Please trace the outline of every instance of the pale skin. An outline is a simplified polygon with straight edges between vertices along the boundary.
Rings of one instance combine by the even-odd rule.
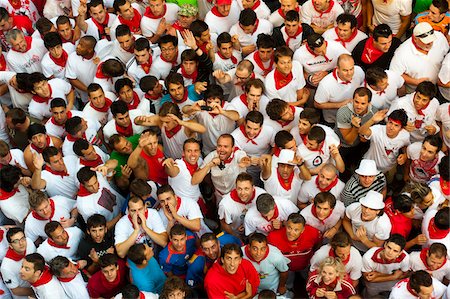
[[[29,171],[32,173],[35,171],[35,167],[33,161],[33,153],[31,150],[31,145],[29,145],[24,151],[24,159],[25,163],[27,166]],[[62,147],[62,143],[61,139],[58,138],[53,136],[50,136],[51,141],[52,139],[53,144],[56,148],[60,148]],[[47,146],[50,146],[48,143]]]
[[[179,223],[188,229],[194,232],[198,232],[201,228],[201,222],[200,218],[192,219],[188,219],[184,217],[179,215],[176,207],[177,201],[169,199],[168,198],[175,195],[168,192],[159,195],[158,198],[165,201],[165,204],[162,204],[161,207],[165,216],[167,217],[168,223],[166,230],[168,231],[172,228],[175,223]]]
[[[261,156],[260,161],[261,173],[261,177],[265,180],[267,180],[272,174],[272,156],[266,154]],[[305,180],[310,180],[311,176],[310,172],[304,163],[303,165],[299,166],[300,171],[299,178]],[[303,162],[302,158],[296,155],[295,157],[294,155],[294,160],[290,161],[291,162],[297,165],[298,165]]]
[[[346,215],[343,220],[342,224],[345,230],[350,236],[352,240],[362,242],[366,247],[370,248],[378,246],[382,246],[384,242],[384,240],[380,240],[374,236],[372,240],[368,240],[366,228],[362,226],[357,229],[356,233],[353,233],[353,230],[351,221]]]
[[[206,132],[206,128],[202,125],[192,120],[188,121],[184,121],[180,119],[174,114],[167,114],[167,117],[171,120],[184,127],[185,133],[188,137],[193,137],[195,132],[196,133],[202,134]],[[154,115],[152,116],[140,116],[135,119],[135,123],[139,125],[148,126],[157,126],[162,129],[163,124],[161,120],[161,116]]]
[[[233,110],[227,110],[223,109],[221,105],[217,103],[213,103],[209,105],[214,109],[208,113],[219,115],[223,115],[228,118],[234,121],[240,120],[239,119],[239,114],[237,111]],[[186,115],[191,115],[201,111],[201,106],[206,106],[206,102],[203,100],[199,100],[193,105],[187,105],[182,108],[183,113],[188,114]]]

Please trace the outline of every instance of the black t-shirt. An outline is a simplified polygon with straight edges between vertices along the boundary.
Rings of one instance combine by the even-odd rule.
[[[394,37],[392,40],[392,44],[388,52],[381,55],[375,62],[371,64],[367,64],[363,62],[361,58],[368,38],[365,39],[359,42],[353,50],[352,55],[354,59],[356,65],[358,65],[365,71],[371,67],[380,67],[385,70],[389,69],[390,63],[393,57],[395,50],[400,46],[401,42],[399,39]]]
[[[98,257],[100,257],[107,253],[107,248],[114,247],[114,243],[113,232],[108,231],[104,238],[103,242],[99,243],[94,242],[90,236],[90,235],[86,234],[84,238],[80,241],[78,249],[78,256],[82,259],[87,261],[87,266],[90,266],[93,262],[89,255],[92,248],[94,248],[97,253]]]

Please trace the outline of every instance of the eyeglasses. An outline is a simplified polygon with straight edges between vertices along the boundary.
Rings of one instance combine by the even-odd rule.
[[[11,243],[14,244],[18,244],[23,241],[26,241],[26,237],[25,236],[19,239],[11,240]]]
[[[431,31],[415,36],[418,38],[424,38],[434,34],[434,29],[430,30]]]
[[[239,80],[244,81],[242,80],[246,80],[252,75],[250,74],[249,76],[245,77],[241,77],[236,74],[235,75],[236,79]]]
[[[175,50],[175,47],[172,47],[168,48],[161,48],[161,52],[171,52]]]

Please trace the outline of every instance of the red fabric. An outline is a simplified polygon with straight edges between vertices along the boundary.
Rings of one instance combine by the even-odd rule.
[[[42,97],[38,95],[37,94],[33,95],[33,100],[39,103],[44,103],[48,104],[49,100],[52,98],[52,88],[50,84],[48,84],[48,86],[50,93],[49,97]]]
[[[31,148],[37,152],[41,154],[46,147],[47,147],[51,144],[51,140],[50,136],[46,135],[46,146],[44,146],[44,148],[40,148],[36,147],[33,143],[30,143]]]
[[[314,252],[312,249],[321,242],[321,235],[319,230],[309,225],[305,225],[303,232],[300,234],[299,238],[293,241],[289,241],[286,234],[286,227],[276,230],[270,232],[267,238],[269,244],[276,246],[283,254],[285,256],[290,259],[289,268],[292,271],[301,271],[307,267]]]
[[[16,194],[19,190],[20,189],[17,188],[13,189],[13,190],[9,192],[5,191],[2,189],[0,189],[0,200],[6,200],[10,198]]]
[[[23,254],[20,254],[13,250],[14,249],[8,248],[8,249],[6,253],[5,257],[13,260],[17,262],[23,259],[26,255],[26,249]]]
[[[119,266],[118,274],[116,280],[112,282],[108,282],[105,277],[101,271],[96,272],[93,276],[89,279],[87,287],[90,297],[94,298],[98,298],[102,297],[105,298],[109,298],[113,297],[121,291],[124,286],[128,283],[127,274],[128,270],[124,261],[119,259],[118,262],[118,268]]]
[[[425,54],[428,54],[429,51],[426,50],[419,47],[416,42],[414,37],[412,37],[411,40],[413,45],[416,49],[416,50]]]
[[[441,176],[439,179],[439,181],[442,193],[447,196],[450,195],[450,183],[449,181],[445,181]]]
[[[31,48],[32,46],[32,38],[29,36],[25,36],[24,38],[27,44],[27,45],[26,49],[24,53],[28,52]],[[17,51],[13,48],[11,48],[11,50],[17,52],[22,53],[18,51]]]
[[[326,291],[333,291],[337,283],[337,279],[329,285],[324,284],[323,281],[316,283],[316,281],[318,274],[317,270],[313,271],[315,272],[310,273],[306,288],[308,294],[310,298],[317,298],[316,293],[317,289],[322,288],[326,289]],[[346,273],[344,279],[340,280],[342,291],[335,291],[337,299],[346,299],[351,296],[356,294],[356,292],[352,285],[352,281],[350,279]],[[319,297],[322,298],[324,297]]]
[[[335,32],[337,36],[337,39],[334,40],[337,41],[341,43],[344,47],[346,47],[346,43],[348,43],[350,42],[357,36],[358,32],[357,28],[355,28],[354,32],[352,32],[351,36],[346,40],[341,39],[338,34],[338,29],[339,28],[335,27]]]
[[[26,31],[27,34],[31,36],[34,32],[33,25],[31,21],[28,17],[28,16],[17,15],[13,15],[12,17],[13,19],[13,28],[16,28],[21,30],[22,31]]]
[[[332,0],[329,3],[329,4],[328,8],[324,11],[318,11],[314,5],[313,6],[314,10],[320,14],[319,18],[320,16],[320,19],[323,15],[324,14],[331,12],[332,9],[334,5],[334,1]]]
[[[65,278],[57,277],[57,279],[61,282],[69,282],[73,280],[78,276],[76,274],[75,276],[67,278]]]
[[[319,176],[317,176],[315,182],[316,185],[318,189],[322,192],[328,192],[337,185],[337,184],[339,180],[337,175],[334,180],[331,182],[329,186],[325,188],[321,188],[319,185]]]
[[[384,53],[376,48],[375,47],[373,43],[374,43],[374,41],[373,37],[369,37],[366,42],[362,53],[361,60],[366,64],[371,64],[373,63],[383,55]]]
[[[284,87],[290,83],[293,79],[293,75],[291,71],[288,75],[286,75],[282,74],[278,69],[275,69],[274,75],[275,85],[276,89],[278,90]]]
[[[380,248],[378,248],[374,253],[371,259],[376,263],[383,264],[387,264],[398,263],[402,262],[406,255],[403,251],[396,259],[388,261],[389,260],[383,260],[385,259],[381,258],[380,253],[385,249],[382,247]]]
[[[121,135],[127,137],[129,137],[133,135],[133,128],[131,122],[130,123],[128,126],[129,127],[125,127],[119,126],[116,122],[115,125],[116,131]]]
[[[49,266],[45,266],[45,268],[41,276],[35,283],[31,283],[32,286],[35,287],[35,288],[46,284],[52,280],[53,276],[51,273],[49,268],[47,267]]]
[[[87,190],[83,184],[81,184],[79,190],[77,194],[77,196],[82,197],[88,196],[92,194],[91,192]]]
[[[63,249],[68,249],[72,248],[66,245],[68,244],[64,245],[60,245],[55,243],[51,238],[47,238],[47,241],[50,246]],[[68,242],[69,240],[69,235],[67,241]]]
[[[230,196],[232,200],[238,203],[245,204],[243,205],[250,204],[252,202],[255,197],[256,193],[256,191],[254,188],[251,199],[247,202],[243,202],[239,197],[236,189],[234,189],[230,192]]]
[[[223,161],[225,163],[223,164],[227,164],[231,163],[234,158],[234,153],[239,149],[238,147],[234,147],[233,151],[228,159],[227,159]]]
[[[217,52],[217,53],[220,58],[224,60],[226,60],[231,59],[231,60],[233,64],[237,64],[237,62],[238,62],[236,57],[232,55],[230,56],[232,57],[228,58],[224,57],[220,51]]]
[[[264,257],[259,262],[254,259],[251,254],[250,247],[249,243],[248,245],[245,246],[244,249],[246,255],[249,260],[258,264],[265,259],[266,259],[270,252],[270,247],[267,247],[267,249]]]
[[[127,104],[129,110],[137,109],[137,108],[140,103],[140,99],[138,95],[134,90],[133,92],[133,98],[132,102],[128,103]]]
[[[166,137],[170,139],[171,138],[177,134],[183,127],[179,124],[178,123],[175,127],[170,130],[169,130],[166,128],[164,128],[164,130]]]
[[[63,178],[65,176],[69,176],[69,175],[66,170],[64,171],[58,171],[54,170],[50,167],[45,166],[45,168],[43,168],[54,175],[61,176]]]
[[[110,36],[105,32],[105,28],[108,27],[109,19],[109,13],[106,13],[106,15],[105,19],[103,23],[100,23],[92,17],[91,18],[93,22],[97,28],[100,36],[100,39],[104,39],[105,38],[109,41],[111,40]]]
[[[146,163],[148,167],[148,172],[147,179],[155,182],[161,185],[167,184],[168,180],[168,177],[165,171],[164,166],[162,166],[162,163],[164,159],[164,155],[162,151],[158,148],[157,152],[155,156],[150,156],[143,150],[139,156],[146,160]]]
[[[132,20],[125,20],[122,16],[118,16],[120,23],[123,24],[127,25],[130,29],[132,33],[136,33],[136,32],[140,31],[140,27],[141,17],[140,13],[135,9],[134,10],[134,16]]]
[[[441,239],[445,238],[448,234],[450,229],[442,230],[436,227],[434,221],[436,219],[432,218],[429,223],[428,227],[428,231],[430,239]]]
[[[103,63],[100,63],[97,68],[97,70],[95,76],[96,78],[103,79],[112,80],[112,77],[108,76],[107,75],[103,73],[102,68]]]
[[[143,69],[146,74],[149,74],[149,72],[151,68],[152,63],[152,61],[153,63],[152,58],[153,60],[152,55],[149,55],[149,59],[146,63],[140,64],[141,68]]]
[[[197,163],[194,165],[191,164],[184,159],[184,156],[182,159],[185,163],[186,166],[188,170],[191,175],[192,176],[198,168],[198,163]]]
[[[447,260],[448,259],[444,259],[444,260],[441,266],[438,268],[434,270],[430,269],[428,264],[427,263],[427,259],[429,248],[425,248],[421,250],[420,254],[420,258],[425,266],[427,271],[433,272],[431,271],[438,271],[436,270],[440,269],[446,264]]]
[[[146,209],[144,213],[145,219],[148,219],[148,209]],[[133,222],[132,218],[130,214],[128,214],[128,218],[131,224],[133,224]],[[134,224],[133,227],[134,229]]]
[[[398,211],[394,209],[393,204],[393,200],[389,197],[386,201],[384,211],[387,215],[388,216],[392,226],[391,231],[391,235],[394,234],[399,234],[406,238],[408,238],[412,228],[412,219],[408,218]]]
[[[318,55],[309,47],[307,43],[305,45],[308,52],[314,56],[312,57],[317,57],[320,55]],[[332,61],[326,56],[326,52],[324,55],[321,55],[325,58],[326,62]],[[327,41],[325,41],[326,47],[327,45]]]
[[[198,73],[198,69],[196,68],[194,72],[191,74],[187,74],[185,69],[183,65],[181,65],[181,73],[184,78],[191,79],[193,83],[195,83],[197,79]]]
[[[286,41],[286,44],[289,48],[289,44],[291,39],[295,39],[301,34],[303,30],[301,29],[303,29],[301,24],[301,22],[298,26],[297,32],[293,35],[289,35],[286,30],[286,28],[284,29],[288,37]]]
[[[255,145],[257,145],[257,143],[253,140],[256,139],[258,137],[262,130],[262,129],[259,131],[257,135],[253,138],[249,138],[245,130],[245,127],[243,123],[239,128],[242,133],[247,140],[246,143],[250,142]]]
[[[215,16],[220,17],[227,17],[225,16],[218,11],[217,6],[214,6],[211,10],[211,11]]]
[[[107,112],[109,109],[112,103],[112,102],[109,98],[105,98],[105,103],[103,107],[101,108],[99,108],[95,107],[91,102],[91,107],[95,110],[99,112]]]
[[[244,92],[244,94],[240,95],[240,99],[245,106],[248,107],[248,103],[247,96]]]
[[[151,11],[150,7],[147,7],[145,12],[144,15],[146,17],[153,19],[160,19],[164,17],[166,13],[167,9],[167,5],[165,3],[164,5],[164,9],[161,15],[157,16]]]
[[[43,221],[51,220],[53,218],[55,211],[55,205],[53,199],[51,199],[50,197],[49,202],[51,209],[51,214],[49,218],[44,218],[40,216],[37,212],[33,210],[32,213],[32,215],[35,219]]]
[[[340,83],[339,80],[342,78],[338,78],[337,72],[337,68],[335,69],[334,69],[332,73],[334,78],[335,78],[335,80],[341,84],[342,84],[346,85],[351,83],[351,81],[342,81],[342,79]]]
[[[283,127],[284,127],[290,124],[293,120],[287,121],[278,120],[277,122]],[[296,109],[295,111],[295,107],[290,105],[291,106],[289,106],[293,114],[295,115]]]
[[[53,116],[50,119],[53,124],[57,126],[63,127],[63,129],[65,124],[60,124],[56,122]],[[66,114],[67,118],[66,121],[71,118],[72,118],[72,114],[71,111],[67,111]]]
[[[0,71],[5,71],[7,66],[6,63],[6,62],[5,58],[3,54],[0,54]]]
[[[84,166],[88,166],[92,168],[96,167],[102,164],[103,164],[102,157],[101,159],[100,155],[96,154],[96,159],[94,160],[85,160],[84,158],[80,158],[79,163]]]
[[[272,71],[274,63],[274,59],[273,54],[270,60],[269,67],[264,67],[264,63],[263,63],[259,54],[257,50],[253,55],[254,60],[258,67],[262,69],[264,78],[269,72],[271,72]]]
[[[245,291],[246,282],[248,281],[252,286],[252,297],[256,295],[260,281],[259,276],[251,262],[247,260],[243,259],[235,274],[231,275],[225,270],[219,261],[216,261],[206,275],[204,284],[208,297],[208,298],[221,299],[225,299],[229,298],[225,295],[225,291],[229,292],[235,295],[239,294]]]
[[[286,191],[290,191],[292,187],[292,183],[294,178],[295,173],[293,170],[292,172],[287,180],[287,182],[282,178],[277,167],[277,177],[280,184],[282,188],[286,190]]]
[[[281,8],[280,9],[279,7],[278,12],[283,19],[287,18],[286,17],[285,13],[283,12]],[[294,10],[298,12],[299,14],[300,12],[300,8],[298,5]]]
[[[277,219],[279,216],[279,212],[278,207],[275,203],[274,207],[274,211],[273,215],[270,219],[264,216],[262,216],[265,220],[270,222],[271,221]]]
[[[260,6],[261,2],[260,0],[257,0],[254,4],[251,9],[254,10],[255,10]]]
[[[332,257],[337,257],[333,249],[331,247],[329,251],[329,256]],[[349,261],[351,256],[351,252],[346,259],[342,261],[345,266]]]

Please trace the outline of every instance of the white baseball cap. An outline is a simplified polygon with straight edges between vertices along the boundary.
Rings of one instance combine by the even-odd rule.
[[[428,44],[436,40],[436,35],[434,32],[434,30],[431,25],[427,22],[423,22],[419,23],[414,27],[413,34],[415,37],[421,39],[419,40],[425,44]]]

